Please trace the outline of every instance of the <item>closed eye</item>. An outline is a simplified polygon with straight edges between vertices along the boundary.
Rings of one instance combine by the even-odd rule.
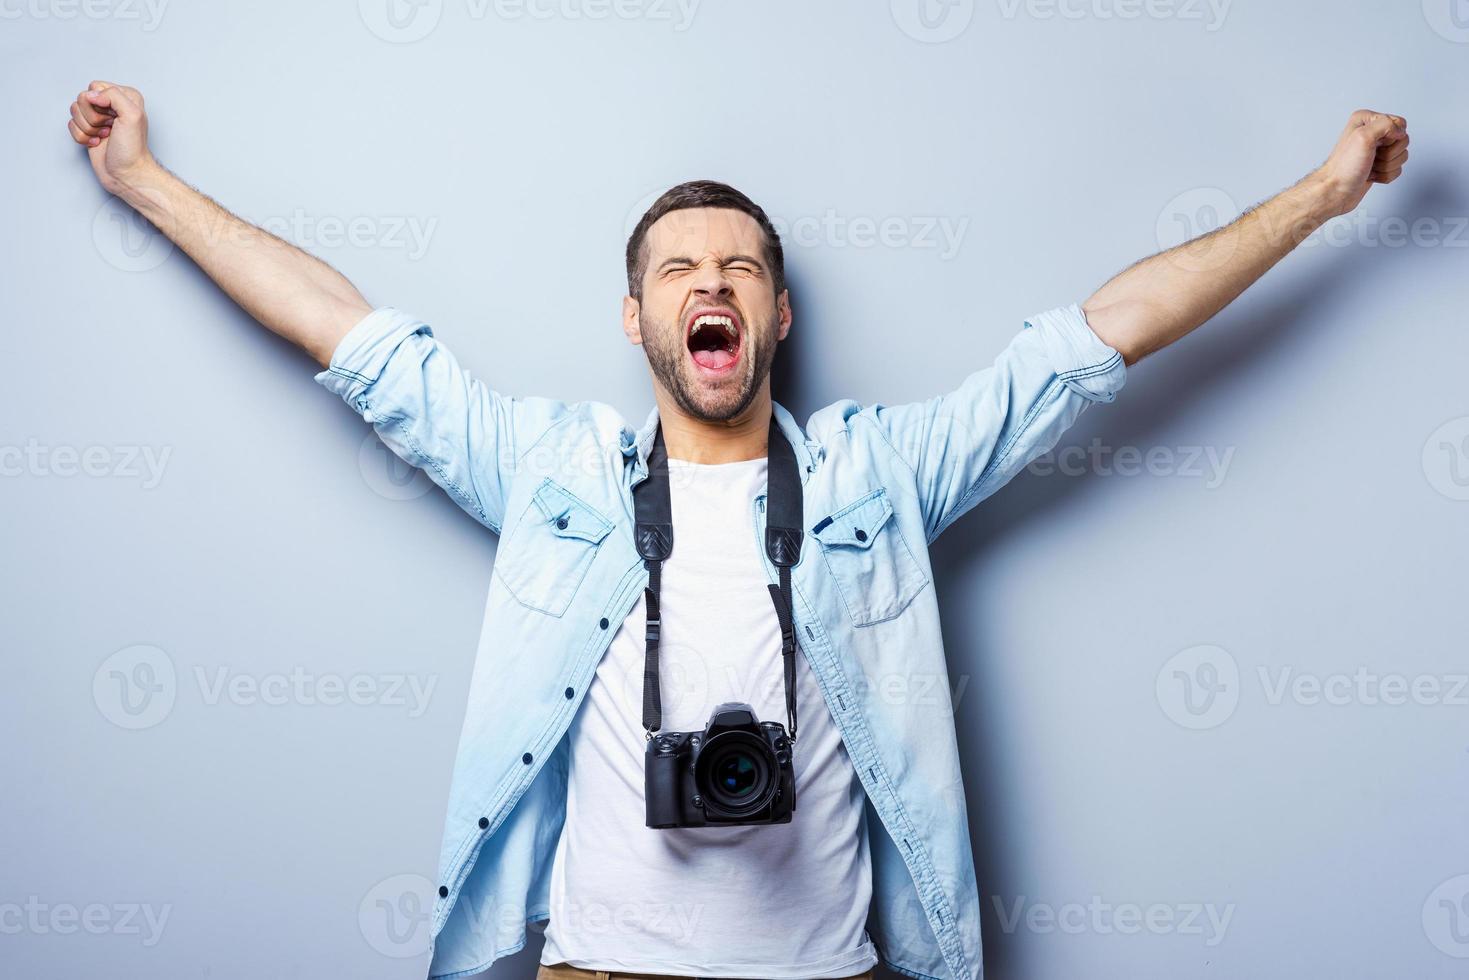
[[[759,261],[749,256],[737,255],[726,259],[720,267],[727,272],[734,272],[742,275],[758,277],[764,275],[764,267]],[[684,257],[675,257],[666,260],[659,265],[656,273],[663,278],[695,270],[699,265],[694,260]]]
[[[691,271],[695,266],[692,260],[687,258],[672,258],[661,263],[658,269],[659,276],[665,276],[669,274]]]
[[[750,256],[742,255],[735,255],[726,259],[724,265],[725,270],[737,272],[748,275],[761,275],[764,271],[763,265],[756,259]]]

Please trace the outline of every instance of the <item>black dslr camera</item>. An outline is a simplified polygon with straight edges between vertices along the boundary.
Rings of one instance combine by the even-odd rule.
[[[727,702],[716,706],[703,732],[659,733],[648,740],[645,757],[646,826],[652,828],[788,823],[796,804],[791,744],[781,723],[758,721],[749,703]]]

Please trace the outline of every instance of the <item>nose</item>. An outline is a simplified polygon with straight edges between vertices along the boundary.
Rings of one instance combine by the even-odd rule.
[[[708,259],[699,266],[692,282],[692,288],[697,295],[706,300],[720,300],[728,298],[732,293],[732,285],[721,263],[713,259]]]

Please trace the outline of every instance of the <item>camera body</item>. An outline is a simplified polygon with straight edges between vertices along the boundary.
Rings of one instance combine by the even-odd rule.
[[[716,705],[703,732],[656,733],[647,743],[645,758],[646,826],[659,829],[724,825],[789,823],[795,806],[792,742],[781,723],[759,721],[749,703],[729,702]]]

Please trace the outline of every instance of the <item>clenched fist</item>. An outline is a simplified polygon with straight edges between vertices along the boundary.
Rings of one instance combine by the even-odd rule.
[[[1360,203],[1372,183],[1389,184],[1400,175],[1407,159],[1409,138],[1404,117],[1363,109],[1353,114],[1326,162],[1317,170],[1317,176],[1324,181],[1331,194],[1332,208],[1336,214],[1349,213]]]
[[[102,81],[93,81],[72,103],[68,128],[75,141],[87,148],[92,167],[103,187],[110,193],[119,194],[130,175],[154,163],[147,145],[147,122],[142,94],[135,89]]]

